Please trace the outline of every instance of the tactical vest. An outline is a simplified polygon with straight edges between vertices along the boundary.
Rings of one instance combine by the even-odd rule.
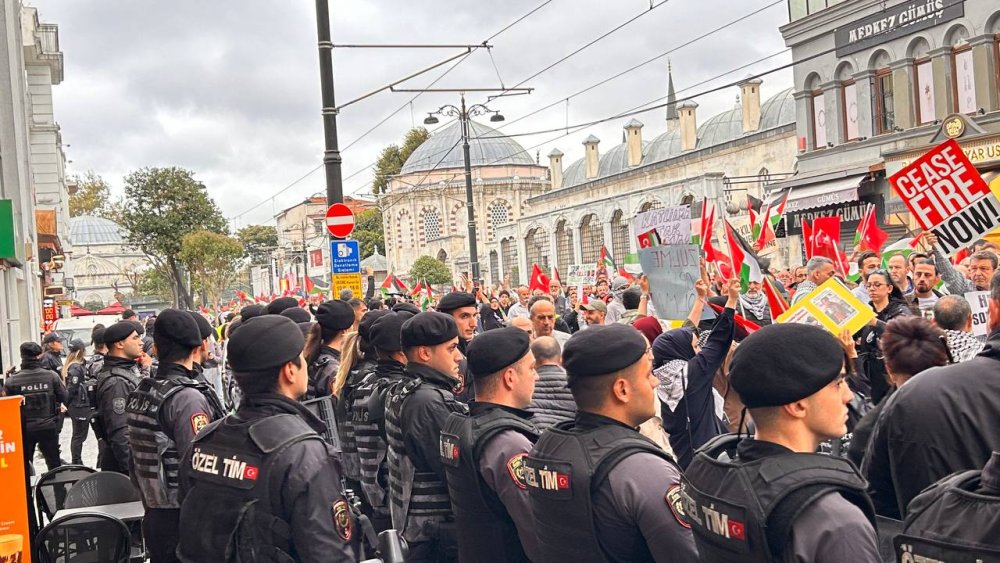
[[[308,368],[308,387],[305,395],[301,400],[308,400],[331,395],[329,388],[325,388],[324,383],[328,384],[334,381],[337,369],[339,364],[332,362],[333,358],[326,354],[320,354],[317,358]]]
[[[103,413],[100,408],[101,404],[101,397],[108,382],[115,378],[119,378],[123,379],[134,389],[138,384],[140,379],[138,375],[130,369],[120,366],[115,366],[106,370],[102,369],[98,376],[94,392],[93,403],[97,409],[91,420],[92,426],[97,437],[102,440],[108,440],[108,436],[107,427],[103,418]]]
[[[459,560],[463,562],[528,562],[513,520],[496,493],[487,486],[480,475],[479,466],[482,450],[490,440],[505,430],[513,430],[522,433],[533,442],[538,439],[538,432],[529,421],[498,408],[476,417],[455,413],[450,415],[441,432],[440,445],[441,458],[448,476],[447,484],[456,521],[459,553]],[[518,468],[507,468],[512,472]]]
[[[404,440],[404,430],[401,425],[402,414],[406,401],[426,383],[420,378],[398,382],[390,389],[386,407],[385,424],[388,445],[387,464],[389,471],[389,482],[390,510],[393,526],[398,529],[406,541],[412,543],[431,541],[449,533],[448,529],[454,520],[446,486],[433,471],[417,471],[407,453]],[[439,392],[432,387],[428,392]]]
[[[945,478],[924,490],[909,503],[903,532],[892,541],[899,561],[912,563],[918,561],[978,562],[993,563],[1000,562],[1000,497],[973,492],[979,488],[981,471],[974,470],[957,473]]]
[[[630,455],[643,452],[655,455],[676,466],[676,462],[657,445],[634,430],[615,424],[607,425],[588,431],[573,430],[573,420],[552,427],[543,433],[524,463],[524,477],[529,493],[529,500],[535,520],[540,561],[571,561],[575,563],[603,563],[611,559],[601,546],[595,526],[592,495],[600,488],[616,465]]]
[[[383,395],[386,388],[395,381],[387,378],[380,378],[377,373],[371,372],[358,385],[353,394],[349,419],[354,433],[360,466],[360,479],[362,490],[369,503],[380,517],[388,515],[387,491],[384,484],[385,476],[385,463],[388,447],[383,431],[385,418]]]
[[[172,377],[168,379],[144,378],[128,398],[126,406],[126,418],[129,429],[128,437],[132,461],[132,475],[148,508],[179,508],[178,471],[182,452],[178,452],[176,443],[162,429],[173,425],[163,419],[162,407],[169,398],[186,387],[195,389],[205,396],[213,412],[208,413],[214,421],[225,415],[213,391],[205,384],[196,382],[186,377]],[[183,421],[194,425],[195,421]],[[199,421],[206,425],[209,420]]]
[[[334,410],[338,425],[338,431],[342,450],[343,468],[347,479],[358,482],[361,480],[361,465],[355,430],[353,424],[353,418],[350,414],[356,388],[360,380],[370,372],[366,368],[370,368],[370,364],[363,362],[358,364],[358,368],[350,371],[334,406]]]
[[[824,495],[835,492],[860,508],[874,527],[875,518],[873,506],[865,491],[867,484],[850,461],[821,454],[789,453],[746,462],[730,459],[727,454],[735,449],[738,439],[735,434],[726,434],[712,439],[699,449],[685,473],[681,493],[682,511],[693,532],[701,560],[725,563],[769,562],[783,560],[793,525],[802,510]]]
[[[22,411],[25,421],[24,431],[29,432],[51,430],[58,427],[57,407],[58,403],[55,394],[53,375],[49,370],[37,368],[29,368],[22,371],[13,376],[7,381],[6,386],[11,393],[23,396],[24,400]]]
[[[315,440],[327,444],[299,415],[283,414],[261,419],[248,425],[233,415],[212,423],[197,435],[191,445],[190,462],[180,469],[190,486],[180,510],[181,534],[176,553],[181,561],[193,563],[212,561],[223,563],[283,563],[295,561],[290,523],[278,515],[271,503],[272,493],[268,486],[273,465],[288,447],[306,440]]]

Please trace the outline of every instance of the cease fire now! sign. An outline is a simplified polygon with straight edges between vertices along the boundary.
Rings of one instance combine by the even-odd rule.
[[[924,230],[932,232],[937,236],[940,249],[949,256],[970,245],[987,233],[1000,226],[1000,202],[955,140],[951,139],[928,152],[920,158],[890,177],[890,184],[905,203]]]

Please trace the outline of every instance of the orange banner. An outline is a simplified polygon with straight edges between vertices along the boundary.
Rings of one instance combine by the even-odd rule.
[[[3,508],[0,520],[0,563],[30,563],[31,559],[26,481],[20,413],[22,396],[0,398],[0,504]]]

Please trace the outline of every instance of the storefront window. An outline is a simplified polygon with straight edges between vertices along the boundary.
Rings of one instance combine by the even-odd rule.
[[[976,112],[978,108],[976,101],[974,72],[972,50],[966,46],[955,51],[953,58],[955,82],[956,108],[959,113],[971,114]]]
[[[854,81],[842,83],[842,90],[843,102],[842,107],[845,136],[846,141],[856,140],[859,136],[859,119],[857,99],[857,89]]]
[[[877,71],[874,80],[875,102],[875,127],[877,134],[883,134],[892,132],[895,126],[894,117],[894,105],[893,94],[892,73],[888,68]]]
[[[922,125],[928,123],[935,121],[935,105],[932,62],[928,59],[922,59],[915,62],[916,86],[916,96],[918,124]]]
[[[812,97],[812,105],[814,150],[827,147],[825,99],[823,92],[814,91]]]

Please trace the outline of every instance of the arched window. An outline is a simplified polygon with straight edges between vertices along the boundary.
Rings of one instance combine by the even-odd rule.
[[[489,253],[490,275],[491,284],[496,285],[500,284],[501,280],[498,254],[496,250],[491,250]]]
[[[505,270],[502,274],[510,276],[510,283],[515,286],[520,284],[519,277],[517,252],[514,238],[506,238],[501,240],[501,251],[503,262],[503,266]]]
[[[528,264],[538,264],[544,272],[549,270],[549,241],[546,233],[542,227],[535,227],[529,231],[525,239],[525,244]]]
[[[975,77],[973,55],[971,48],[968,42],[969,32],[964,26],[959,25],[950,30],[946,38],[946,44],[952,48],[953,91],[955,95],[954,111],[967,114],[974,114],[978,109],[975,88]]]
[[[838,67],[837,78],[841,86],[841,105],[840,109],[842,117],[841,122],[844,142],[859,139],[859,118],[857,88],[853,75],[854,69],[851,63],[845,61]]]
[[[567,221],[564,219],[558,222],[555,232],[557,251],[557,266],[564,269],[573,264],[573,235],[568,225]]]
[[[823,92],[820,88],[821,80],[818,74],[812,73],[806,83],[807,90],[810,92],[810,111],[812,130],[813,149],[827,148],[826,123],[826,116],[825,97]]]
[[[936,118],[934,93],[933,66],[928,54],[930,47],[926,39],[918,37],[912,41],[908,50],[908,58],[914,59],[913,78],[915,90],[915,108],[916,124],[921,125],[933,122]]]
[[[490,204],[488,208],[488,219],[487,240],[491,241],[495,240],[496,233],[496,229],[501,226],[510,222],[510,211],[507,205],[502,202],[497,201]]]
[[[584,264],[596,264],[599,257],[599,252],[603,242],[603,229],[596,214],[585,216],[581,223],[580,232],[581,258]]]
[[[464,203],[457,203],[453,205],[449,218],[448,232],[445,234],[465,234],[467,230],[459,228],[466,221],[467,215],[466,207]]]
[[[624,213],[620,210],[616,210],[613,215],[611,220],[612,240],[612,255],[618,260],[624,260],[625,255],[629,253],[629,228],[624,218]]]
[[[416,239],[409,211],[403,210],[397,215],[396,244],[397,248],[401,248],[412,246],[413,241]]]
[[[448,254],[447,253],[444,249],[440,249],[437,255],[437,259],[443,263],[447,263],[448,258]]]
[[[769,171],[766,167],[762,167],[758,173],[759,183],[759,193],[762,194],[764,193],[766,187],[772,183],[772,179],[770,175]]]
[[[645,202],[639,207],[639,213],[661,208],[662,205],[658,199],[653,198]]]
[[[421,242],[425,242],[435,240],[441,238],[441,223],[440,216],[436,208],[432,208],[428,209],[424,209],[422,213],[422,224],[424,237]]]
[[[884,134],[893,132],[895,128],[895,110],[894,105],[892,71],[889,67],[891,59],[887,51],[881,50],[871,57],[869,69],[875,71],[872,87],[874,106],[874,128],[875,134]]]

